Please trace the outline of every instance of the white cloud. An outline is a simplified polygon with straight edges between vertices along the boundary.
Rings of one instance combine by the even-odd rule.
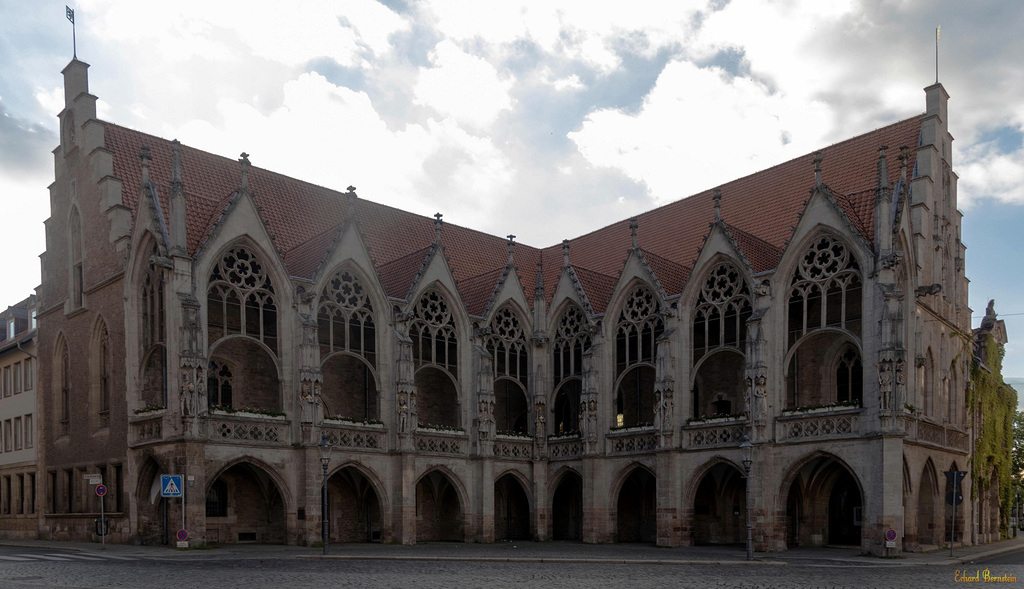
[[[433,68],[421,68],[415,91],[416,102],[431,107],[442,115],[481,129],[493,122],[500,112],[511,107],[512,101],[508,93],[513,80],[500,78],[497,70],[484,59],[468,54],[449,40],[443,40],[436,45],[430,56]]]
[[[799,105],[749,79],[730,78],[717,68],[699,68],[688,62],[675,61],[668,64],[637,114],[633,115],[614,110],[591,112],[580,131],[569,135],[591,164],[621,169],[629,177],[646,184],[657,201],[665,202],[677,199],[809,151],[821,141],[820,128],[828,113],[821,105]]]
[[[971,146],[961,152],[956,168],[959,178],[957,187],[959,205],[963,208],[969,208],[982,198],[992,198],[1001,202],[1020,205],[1024,205],[1024,147],[1009,153],[1001,153],[995,143],[983,143]]]

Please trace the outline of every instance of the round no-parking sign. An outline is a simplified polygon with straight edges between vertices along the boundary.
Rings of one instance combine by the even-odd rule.
[[[188,533],[186,529],[179,529],[176,534],[176,537],[178,541],[186,541],[188,538]]]
[[[95,487],[95,492],[97,496],[101,497],[105,496],[107,492],[107,488],[102,484],[100,484]]]
[[[885,540],[888,542],[893,542],[896,540],[897,534],[894,529],[888,529],[885,533]]]

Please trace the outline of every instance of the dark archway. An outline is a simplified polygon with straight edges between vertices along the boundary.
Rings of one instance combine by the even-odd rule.
[[[530,507],[527,495],[519,481],[512,474],[506,474],[498,479],[495,484],[494,499],[495,540],[525,540],[530,539]]]
[[[272,411],[281,411],[280,381],[275,358],[268,353],[267,349],[254,339],[238,336],[221,341],[211,353],[207,378],[208,400],[210,408],[257,409]]]
[[[341,417],[358,420],[379,420],[378,397],[375,379],[370,366],[356,356],[345,354],[336,354],[325,361],[322,367],[323,381],[322,396],[324,404],[323,409],[324,417]]]
[[[744,543],[745,539],[746,505],[745,501],[746,481],[737,468],[725,463],[718,463],[703,476],[694,496],[693,545]]]
[[[851,474],[847,471],[842,471],[832,487],[829,497],[828,512],[828,540],[829,544],[852,545],[859,546],[861,542],[862,508],[863,503],[858,485]]]
[[[656,538],[656,480],[654,475],[648,470],[639,467],[633,469],[620,488],[617,504],[617,542],[654,542]]]
[[[360,543],[381,541],[382,523],[382,513],[381,502],[374,487],[368,478],[355,467],[350,466],[342,469],[332,475],[328,481],[329,510],[331,526],[331,540],[335,542]]]
[[[229,467],[211,482],[206,494],[207,542],[215,544],[253,543],[269,544],[284,543],[286,538],[285,502],[280,490],[272,477],[260,467],[248,462],[240,462]]]
[[[654,421],[655,388],[656,372],[652,366],[639,364],[624,374],[619,382],[616,395],[616,412],[614,425],[618,427],[627,427],[652,425]]]
[[[494,382],[495,407],[494,414],[495,426],[498,433],[515,433],[524,434],[528,433],[528,419],[529,415],[526,392],[518,382],[508,378],[502,378]]]
[[[850,469],[840,459],[820,453],[803,461],[793,468],[783,484],[787,527],[787,544],[801,546],[820,546],[828,544],[860,545],[864,502],[860,484]]]
[[[458,392],[455,384],[446,372],[438,368],[428,366],[419,370],[414,377],[417,391],[416,407],[418,424],[426,426],[442,426],[454,428],[460,427],[459,415],[460,411]]]
[[[713,353],[702,360],[694,381],[694,417],[737,414],[744,410],[744,378],[745,360],[743,355],[731,349],[725,349]]]
[[[137,532],[138,541],[143,545],[149,545],[168,544],[171,539],[169,505],[167,500],[161,497],[159,483],[162,469],[153,456],[148,456],[140,470],[136,490],[136,504],[138,517]]]
[[[928,461],[923,470],[918,488],[917,531],[918,543],[923,546],[941,545],[942,541],[940,537],[941,530],[938,524],[942,516],[941,507],[945,504],[939,499],[936,473],[932,462]]]
[[[552,539],[557,540],[582,540],[582,507],[583,501],[582,478],[575,472],[569,471],[561,478],[552,499]]]
[[[422,477],[416,487],[416,542],[453,541],[460,542],[464,540],[464,529],[461,505],[458,492],[450,479],[444,473],[435,470]]]

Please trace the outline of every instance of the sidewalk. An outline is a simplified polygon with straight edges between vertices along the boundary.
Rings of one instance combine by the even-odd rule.
[[[499,542],[492,544],[457,543],[432,543],[410,546],[370,544],[332,544],[326,557],[320,548],[273,545],[232,545],[200,550],[179,550],[166,546],[142,546],[109,544],[104,548],[98,543],[0,540],[0,546],[21,547],[32,550],[68,550],[86,553],[106,553],[111,556],[172,560],[285,559],[429,560],[434,561],[446,560],[500,562],[636,564],[718,564],[772,566],[851,566],[878,567],[903,566],[955,566],[1024,549],[1024,535],[1015,539],[977,546],[957,547],[951,559],[948,548],[926,553],[904,553],[892,558],[881,558],[861,555],[855,547],[830,547],[796,548],[786,552],[754,553],[754,561],[747,561],[743,546],[709,546],[674,548],[661,548],[647,544],[618,544],[592,545],[575,542]]]

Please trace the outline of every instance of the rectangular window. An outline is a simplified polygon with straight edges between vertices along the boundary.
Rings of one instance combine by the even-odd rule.
[[[35,329],[37,328],[37,317],[36,319],[37,312],[34,308],[30,314],[30,328],[34,330]]]
[[[3,372],[3,381],[2,379],[3,396],[7,397],[11,395],[11,366],[5,366]]]
[[[113,493],[114,497],[114,510],[117,512],[123,512],[122,495],[122,486],[123,484],[122,465],[115,465],[114,468]]]
[[[58,489],[58,476],[56,471],[49,471],[48,475],[49,479],[49,484],[47,500],[47,506],[50,513],[57,513],[57,498],[59,494]]]
[[[5,452],[8,452],[12,451],[12,420],[10,419],[5,420],[3,425],[4,449]]]
[[[16,507],[15,509],[17,514],[23,514],[24,512],[25,495],[24,478],[24,474],[18,474],[16,480],[17,497],[15,503]]]
[[[64,487],[63,500],[64,513],[73,513],[73,471],[70,469],[64,469]]]
[[[33,386],[33,363],[31,358],[29,358],[24,361],[23,374],[23,378],[24,390],[27,391],[32,390]]]
[[[32,514],[36,514],[36,481],[34,473],[28,473],[28,488],[27,492],[28,508],[28,513]]]
[[[83,282],[82,263],[77,263],[73,269],[73,288],[74,304],[75,308],[81,307],[83,302]]]
[[[25,448],[31,448],[34,446],[34,440],[33,417],[31,413],[24,416],[24,432]]]
[[[12,320],[10,320],[8,324],[9,328],[8,335],[9,338],[13,338],[15,336],[16,330],[15,326],[15,322],[12,318]]]
[[[3,506],[2,513],[8,516],[11,512],[11,478],[9,475],[3,477],[3,491],[2,489],[3,497]]]
[[[22,425],[22,417],[15,417],[13,424],[14,450],[22,450],[22,438],[23,434]]]
[[[22,392],[22,362],[16,362],[13,367],[13,391],[15,395]]]

